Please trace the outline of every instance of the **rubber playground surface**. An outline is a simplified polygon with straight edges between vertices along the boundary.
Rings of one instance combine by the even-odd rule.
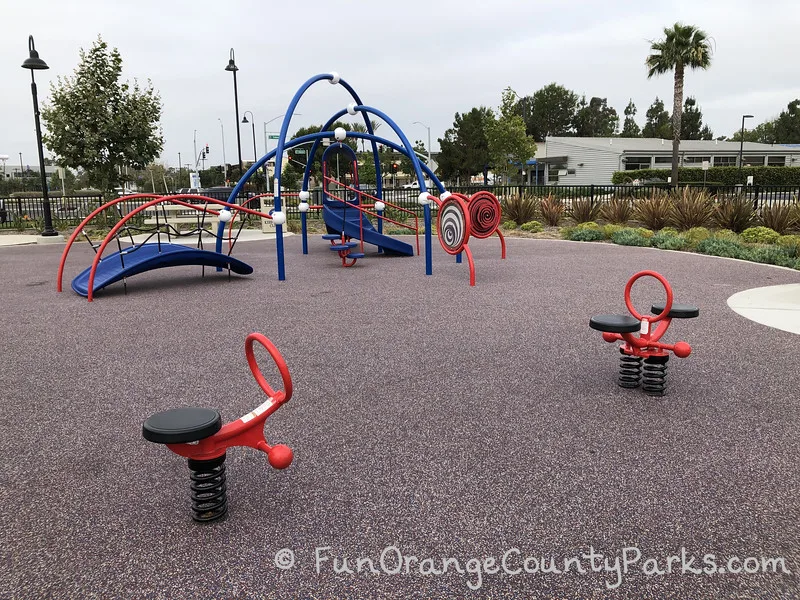
[[[2,359],[0,530],[0,598],[214,598],[329,598],[790,599],[800,597],[800,368],[800,336],[749,321],[729,308],[726,299],[749,288],[800,283],[800,273],[751,263],[641,248],[509,238],[507,260],[500,261],[497,239],[472,240],[478,286],[469,288],[467,267],[434,246],[433,276],[424,276],[424,257],[368,257],[347,270],[319,237],[310,239],[311,254],[302,256],[300,236],[286,238],[286,282],[277,281],[274,241],[240,243],[233,254],[256,269],[247,277],[184,266],[144,273],[100,292],[91,304],[68,289],[71,278],[90,264],[93,251],[84,243],[70,253],[63,294],[54,292],[61,245],[0,248]],[[244,338],[257,330],[278,346],[291,371],[295,395],[266,421],[266,441],[291,446],[296,459],[285,471],[271,469],[263,452],[233,447],[226,455],[229,513],[223,521],[201,526],[190,518],[186,459],[142,438],[142,423],[150,414],[183,405],[219,409],[225,423],[244,415],[266,400],[245,363]],[[663,341],[691,343],[691,357],[669,360],[667,396],[656,399],[616,385],[619,352],[587,324],[593,314],[624,313],[623,290],[629,277],[644,268],[658,271],[672,283],[676,301],[700,306],[700,318],[673,321]],[[633,296],[640,313],[664,297],[656,283],[639,282]],[[256,354],[272,387],[281,387],[266,352]]]

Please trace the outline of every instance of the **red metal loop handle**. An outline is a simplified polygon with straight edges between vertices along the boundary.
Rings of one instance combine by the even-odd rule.
[[[652,323],[657,322],[665,318],[672,308],[673,300],[673,294],[671,286],[663,276],[654,271],[645,270],[637,273],[629,279],[625,288],[624,294],[626,306],[631,314],[640,321],[646,319],[636,311],[632,303],[630,295],[631,289],[635,281],[642,277],[647,276],[653,277],[659,281],[665,289],[667,297],[665,309],[653,319],[648,316],[648,320]]]
[[[251,371],[258,384],[265,393],[270,397],[274,397],[276,393],[268,384],[261,371],[254,356],[253,344],[256,340],[267,350],[278,368],[281,375],[284,388],[285,400],[287,401],[291,398],[293,389],[291,377],[288,367],[285,361],[277,348],[267,337],[260,333],[255,332],[248,335],[245,342],[245,347],[246,357]]]

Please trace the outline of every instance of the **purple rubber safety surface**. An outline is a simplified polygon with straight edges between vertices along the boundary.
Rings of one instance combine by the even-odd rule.
[[[3,333],[0,375],[3,468],[0,472],[0,598],[215,598],[495,598],[624,599],[798,598],[800,564],[800,337],[748,321],[727,308],[729,295],[753,287],[800,282],[800,273],[730,260],[613,245],[508,239],[508,259],[502,262],[497,238],[472,241],[478,284],[470,289],[468,269],[435,246],[432,277],[424,276],[424,257],[388,258],[372,253],[351,270],[330,259],[327,241],[312,237],[306,257],[297,236],[286,238],[286,281],[277,281],[274,241],[237,244],[235,255],[256,269],[248,278],[187,266],[151,271],[109,287],[92,304],[70,291],[54,292],[60,246],[0,247],[0,329]],[[245,362],[244,339],[253,330],[268,336],[284,355],[294,382],[294,397],[266,421],[266,440],[291,446],[296,461],[283,472],[269,468],[266,455],[244,447],[227,452],[229,514],[225,520],[204,527],[191,521],[187,461],[142,437],[142,422],[152,414],[182,405],[219,409],[224,422],[240,417],[265,401]],[[592,315],[624,313],[623,289],[630,275],[647,268],[667,277],[678,301],[700,307],[700,318],[673,321],[663,341],[691,343],[692,356],[669,361],[667,396],[656,399],[616,385],[619,352],[587,325]],[[412,560],[409,574],[359,572],[335,574],[333,561],[370,558],[378,571],[383,550],[392,571],[395,546],[405,557],[460,560],[510,555],[512,571],[527,557],[563,559],[589,552],[590,546],[613,562],[629,546],[643,555],[614,591],[615,573],[572,570],[568,573],[482,574],[480,592],[467,588],[479,578],[470,572],[423,576]],[[672,574],[643,575],[644,560],[679,555],[683,547],[703,569],[702,557],[782,557],[791,573],[691,574],[675,562]],[[632,294],[640,313],[665,298],[659,283],[639,281]],[[90,264],[93,252],[79,244],[67,263],[65,282]],[[275,554],[288,547],[295,553],[293,569],[276,568]],[[281,386],[265,352],[256,354],[270,384]]]

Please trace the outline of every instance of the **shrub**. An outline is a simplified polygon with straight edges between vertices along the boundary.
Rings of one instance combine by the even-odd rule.
[[[567,239],[574,241],[594,241],[603,240],[604,236],[601,230],[597,229],[587,228],[579,229],[581,228],[572,228],[568,235]]]
[[[550,226],[558,226],[559,223],[564,213],[564,206],[562,201],[551,194],[540,201],[539,206],[542,217]]]
[[[593,221],[589,221],[587,222],[581,223],[576,226],[577,229],[587,229],[600,230],[601,228],[599,224]]]
[[[657,248],[669,250],[681,250],[687,248],[687,241],[685,236],[662,231],[653,235],[653,236],[650,240],[652,246]]]
[[[751,200],[743,195],[740,195],[722,199],[715,203],[712,219],[717,226],[724,229],[730,229],[738,234],[751,225],[754,217],[754,212]]]
[[[536,198],[526,195],[517,194],[503,199],[501,203],[501,208],[503,216],[508,220],[514,221],[517,225],[521,225],[534,219],[536,215],[538,202]]]
[[[534,233],[540,232],[544,229],[542,225],[539,221],[533,220],[525,223],[519,228],[523,231]]]
[[[775,243],[777,246],[796,256],[800,255],[800,235],[785,235],[778,238]]]
[[[514,221],[504,221],[501,225],[501,229],[513,230],[517,228],[517,223]]]
[[[615,233],[625,228],[621,225],[617,224],[605,224],[602,229],[605,239],[611,239]]]
[[[774,245],[751,248],[746,249],[744,256],[748,260],[756,262],[787,267],[794,267],[796,260],[784,249]]]
[[[650,246],[650,240],[642,235],[638,230],[631,228],[624,228],[612,235],[612,239],[614,243],[627,246]]]
[[[763,205],[759,217],[759,221],[762,225],[775,231],[782,235],[793,226],[795,221],[792,206],[784,204]]]
[[[730,230],[726,229],[720,229],[722,230],[715,231],[712,236],[716,239],[731,241],[740,241],[739,236],[734,232]]]
[[[600,216],[605,220],[611,223],[626,225],[633,217],[634,210],[631,201],[627,198],[617,198],[615,197],[601,205],[600,212]]]
[[[695,247],[701,242],[711,237],[711,232],[707,228],[703,227],[696,227],[689,229],[686,233],[686,240],[690,247]]]
[[[697,252],[708,255],[732,258],[746,258],[745,248],[737,242],[722,240],[711,238],[706,238],[698,243],[696,248]]]
[[[297,234],[301,233],[302,229],[302,225],[300,221],[292,219],[293,220],[287,220],[286,225],[288,231],[292,233]]]
[[[780,236],[779,233],[769,228],[762,226],[747,228],[741,234],[742,240],[749,243],[753,243],[772,244],[776,242]]]
[[[679,185],[691,183],[702,183],[705,175],[707,179],[706,185],[712,186],[712,182],[728,186],[733,186],[739,184],[742,178],[752,174],[755,185],[769,185],[792,186],[800,185],[800,167],[745,167],[740,171],[739,167],[712,167],[706,172],[695,167],[680,167],[678,177]],[[641,170],[617,171],[612,176],[612,183],[618,184],[637,179],[643,179],[664,178],[664,169],[643,169]]]
[[[664,227],[659,230],[659,233],[678,235],[678,230],[673,227]]]
[[[636,230],[639,234],[648,239],[652,238],[654,234],[655,233],[651,230],[647,228],[643,227],[638,227],[640,228],[636,228]]]
[[[591,199],[585,198],[582,198],[572,201],[568,216],[574,220],[577,224],[595,221],[600,211],[600,203],[592,201]]]
[[[663,228],[669,221],[671,207],[669,199],[666,195],[655,195],[651,197],[636,201],[634,208],[634,215],[636,219],[640,221],[647,227],[653,230],[658,230]]]
[[[685,187],[680,191],[673,195],[670,210],[670,223],[680,230],[688,230],[697,227],[703,227],[709,223],[714,212],[714,204],[710,197],[702,190]]]

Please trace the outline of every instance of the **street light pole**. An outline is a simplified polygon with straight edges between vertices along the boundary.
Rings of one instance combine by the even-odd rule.
[[[255,129],[255,120],[252,111],[244,111],[244,116],[242,122],[244,124],[251,123],[252,129],[252,134],[254,154],[254,158],[253,165],[257,162],[258,158],[257,153],[256,134]],[[266,169],[266,163],[264,169],[265,178],[269,177]],[[247,116],[248,112],[252,120],[248,121]]]
[[[58,232],[54,230],[52,220],[45,169],[44,160],[37,89],[34,77],[34,71],[48,69],[48,65],[39,56],[35,48],[33,35],[29,35],[29,57],[23,62],[22,67],[31,70],[32,83],[31,84],[39,160],[42,189],[43,199],[44,221],[44,229],[41,235],[49,237],[57,236]]]
[[[280,118],[285,116],[285,114],[281,114],[263,123],[264,129],[265,150],[265,154],[269,154],[268,144],[268,136],[267,125],[272,122]],[[270,176],[267,168],[267,164],[265,163],[264,167],[267,178],[267,192],[271,191],[270,190]],[[302,113],[293,113],[293,116],[302,116]],[[278,157],[275,157],[276,163]]]
[[[193,138],[194,150],[195,165],[194,167],[196,172],[197,166],[199,162],[199,154],[197,153],[196,142],[196,136],[197,130],[194,130]]]
[[[238,128],[239,120],[238,89],[237,80],[237,74],[238,68],[235,63],[235,58],[234,49],[231,47],[229,62],[225,69],[225,70],[233,73],[234,92],[235,102],[235,114],[236,118],[235,122],[237,125],[236,129],[237,137],[238,158],[239,170],[238,176],[242,177],[242,162],[241,143],[239,127]]]
[[[740,134],[740,140],[739,163],[739,181],[743,183],[742,180],[743,144],[744,138],[744,126],[746,118],[753,118],[753,115],[742,115],[742,122]]]
[[[430,127],[419,121],[416,121],[412,124],[418,124],[426,128],[428,133],[427,156],[427,165],[429,169],[433,170],[431,164],[431,144],[430,131]]]
[[[226,158],[225,143],[224,128],[222,119],[218,117],[218,121],[220,122],[222,141],[223,158],[224,178],[227,186],[227,163]]]

